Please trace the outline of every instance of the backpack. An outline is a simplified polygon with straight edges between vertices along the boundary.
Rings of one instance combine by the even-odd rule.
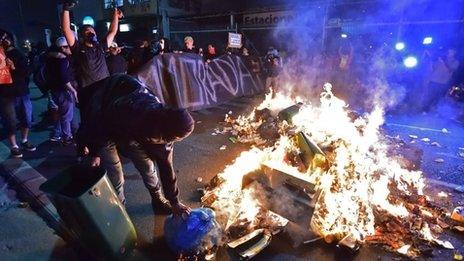
[[[46,68],[45,63],[43,63],[38,66],[38,67],[33,73],[33,81],[37,86],[43,95],[47,94],[50,89],[47,83],[46,70]]]

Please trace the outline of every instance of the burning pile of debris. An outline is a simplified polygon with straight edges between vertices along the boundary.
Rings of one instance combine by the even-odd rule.
[[[242,257],[250,258],[268,245],[273,235],[278,233],[291,222],[310,230],[328,243],[334,242],[354,250],[364,243],[382,244],[392,250],[411,257],[427,254],[431,245],[453,248],[450,242],[440,240],[439,236],[446,227],[444,210],[434,205],[423,193],[425,184],[421,172],[404,168],[409,164],[401,164],[391,154],[392,139],[380,134],[380,127],[383,123],[383,110],[377,106],[371,113],[360,116],[350,111],[344,102],[333,95],[330,84],[326,84],[317,106],[298,98],[293,99],[279,93],[269,94],[263,103],[249,115],[234,119],[226,114],[224,133],[230,133],[239,142],[253,145],[251,149],[242,153],[236,160],[210,182],[202,199],[202,203],[216,211],[218,221],[226,232],[229,240],[229,247],[236,248],[256,237],[262,238],[257,243],[246,249],[239,251]]]

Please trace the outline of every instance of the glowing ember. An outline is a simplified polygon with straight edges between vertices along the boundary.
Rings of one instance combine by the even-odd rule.
[[[252,187],[242,188],[242,180],[248,173],[259,170],[263,164],[295,176],[300,176],[316,185],[318,194],[311,222],[311,228],[322,237],[331,237],[339,240],[348,235],[361,242],[367,241],[367,237],[378,236],[379,219],[398,219],[411,217],[412,213],[408,201],[403,199],[416,197],[418,203],[425,199],[423,195],[424,181],[421,172],[404,169],[396,160],[388,156],[386,138],[381,135],[379,130],[384,121],[382,108],[376,107],[369,113],[355,118],[345,102],[333,95],[330,84],[325,84],[318,104],[313,104],[298,97],[294,98],[278,93],[270,93],[262,104],[248,116],[240,116],[235,119],[226,116],[226,123],[231,126],[224,129],[237,137],[238,141],[258,146],[244,152],[217,177],[222,181],[209,190],[217,197],[211,205],[222,218],[226,229],[239,220],[247,220],[252,223],[259,213],[262,205],[258,199],[260,190]],[[319,164],[304,168],[292,161],[290,156],[301,152],[293,137],[300,131],[323,150],[329,163],[326,169]],[[277,124],[275,131],[280,136],[273,141],[263,138],[260,129],[269,115],[261,116],[257,114],[267,112],[275,118],[278,112],[297,103],[302,103],[298,111],[289,122],[283,121]],[[437,239],[430,232],[429,226],[426,222],[418,231],[425,240],[437,243]],[[392,247],[404,253],[410,248],[406,246]],[[436,213],[423,210],[422,214],[428,218]]]

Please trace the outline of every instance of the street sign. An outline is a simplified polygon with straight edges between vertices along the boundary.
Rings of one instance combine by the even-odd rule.
[[[228,38],[228,47],[231,48],[241,48],[242,46],[242,34],[234,33],[229,33]]]

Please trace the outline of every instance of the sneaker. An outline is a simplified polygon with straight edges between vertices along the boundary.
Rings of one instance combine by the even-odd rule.
[[[14,147],[16,148],[11,148],[11,156],[15,158],[19,158],[23,157],[23,155],[21,151],[18,147]]]
[[[62,139],[62,144],[65,146],[73,145],[74,143],[73,139],[71,138],[65,138],[67,139]]]
[[[31,151],[31,152],[36,150],[36,148],[33,144],[28,141],[21,143],[21,146],[24,150]]]
[[[61,137],[51,137],[49,140],[52,142],[57,142],[61,141]]]

